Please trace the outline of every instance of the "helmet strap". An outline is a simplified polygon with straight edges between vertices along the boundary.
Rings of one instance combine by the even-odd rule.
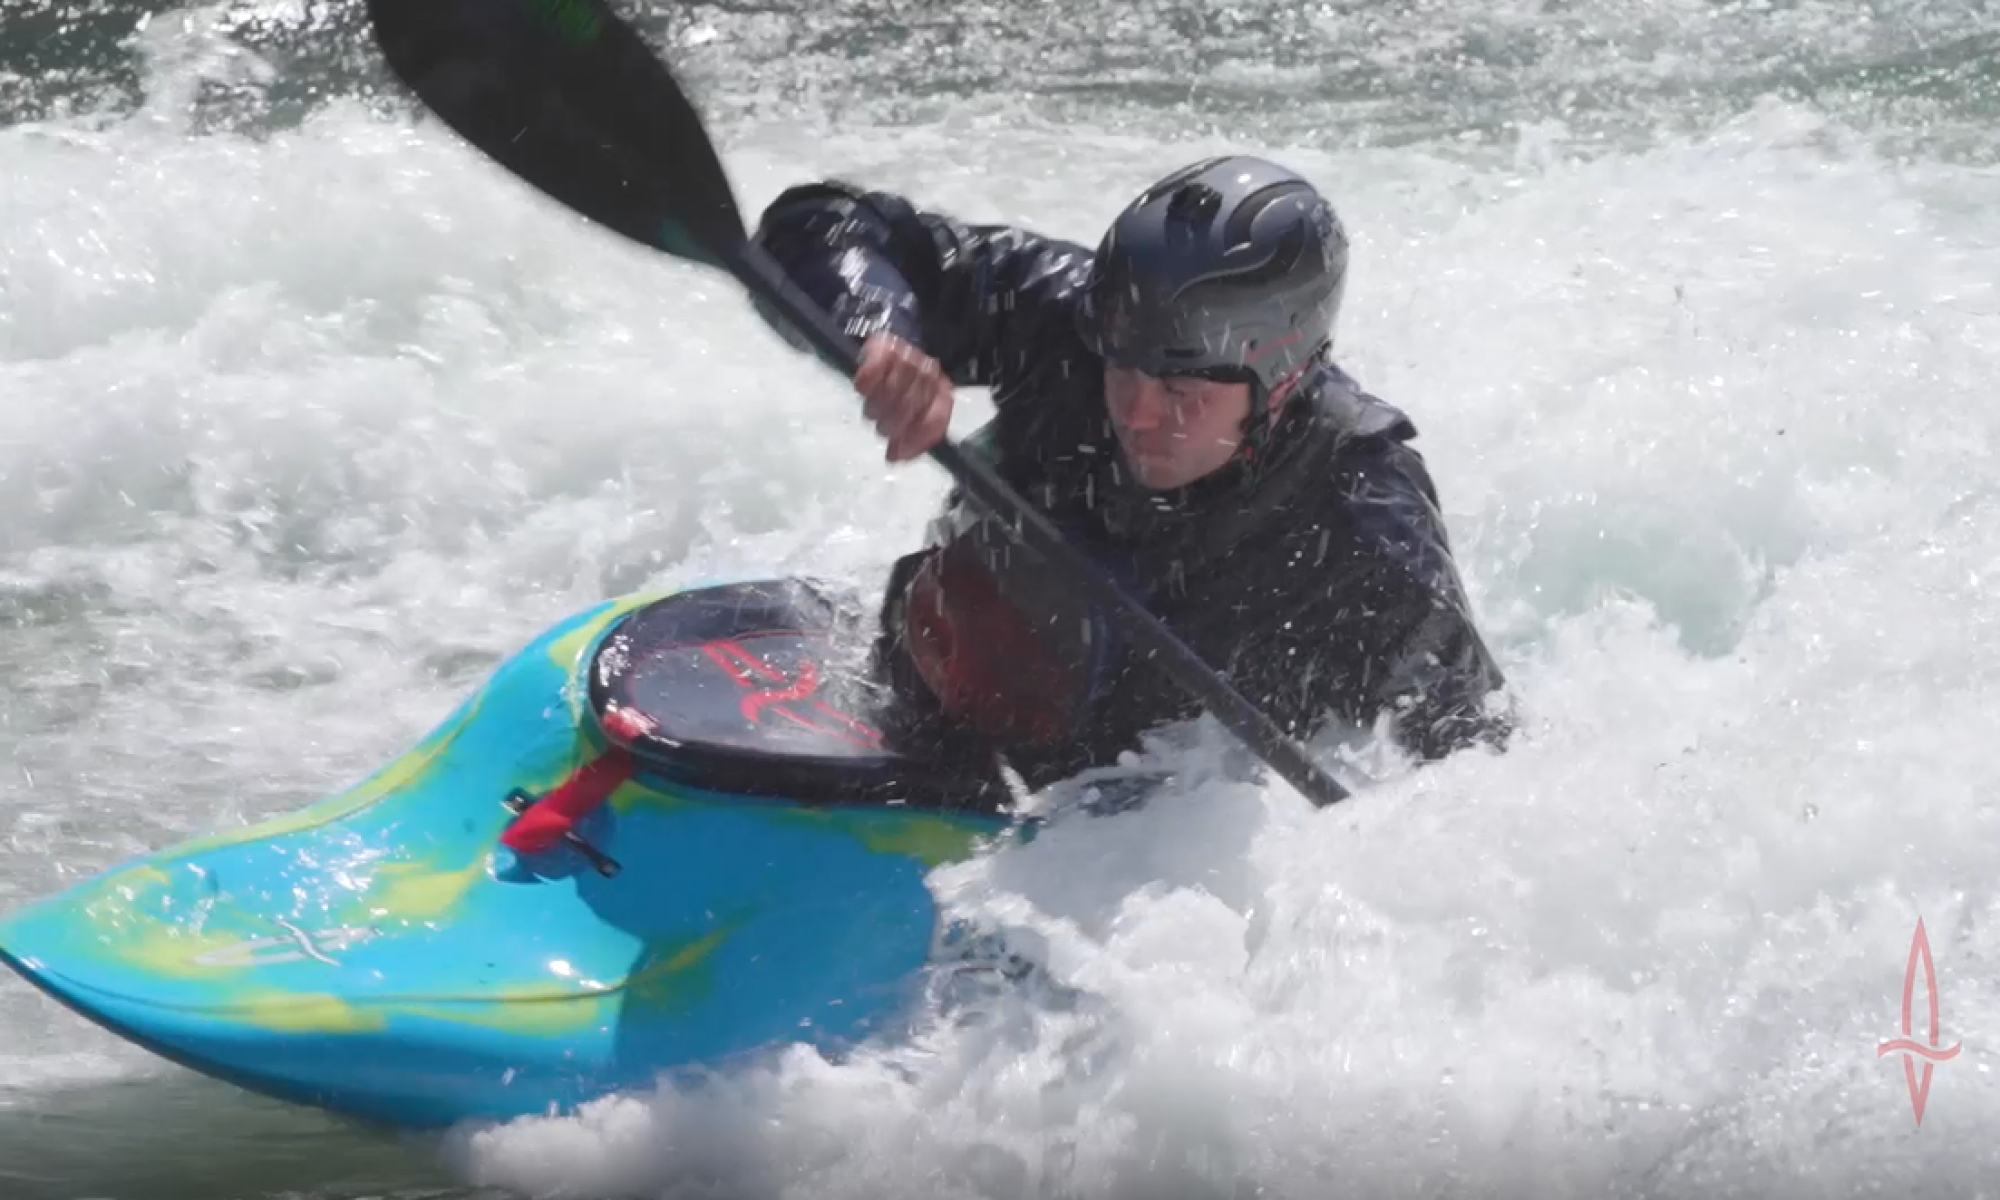
[[[1313,355],[1277,384],[1275,390],[1267,391],[1260,378],[1250,382],[1250,407],[1242,426],[1242,437],[1236,456],[1253,465],[1262,455],[1282,413],[1298,394],[1298,385],[1308,371],[1324,358],[1324,350]],[[1274,394],[1277,398],[1276,403],[1271,402]]]

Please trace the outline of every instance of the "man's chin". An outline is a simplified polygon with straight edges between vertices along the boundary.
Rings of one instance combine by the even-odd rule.
[[[1137,456],[1127,453],[1125,461],[1135,479],[1141,486],[1154,491],[1165,491],[1180,487],[1190,481],[1183,468],[1169,460]]]

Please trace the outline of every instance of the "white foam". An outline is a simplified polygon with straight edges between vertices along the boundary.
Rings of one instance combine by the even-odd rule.
[[[1204,777],[1218,739],[1186,754],[1197,781],[1141,812],[1060,826],[1029,846],[936,876],[953,911],[1005,925],[1057,984],[836,1066],[804,1053],[701,1093],[613,1098],[579,1117],[462,1134],[452,1160],[469,1179],[535,1192],[813,1196],[1316,1195],[1381,1186],[1421,1195],[1702,1195],[1723,1187],[1949,1185],[1990,1169],[1993,918],[1995,659],[1985,584],[2000,562],[2000,506],[1989,484],[2000,356],[2000,179],[1965,166],[1893,161],[1806,111],[1774,104],[1699,138],[1585,153],[1555,124],[1459,152],[1275,145],[1333,194],[1357,242],[1341,354],[1364,382],[1416,416],[1478,606],[1521,693],[1529,723],[1511,754],[1448,762],[1329,811]],[[25,631],[6,660],[64,736],[17,736],[16,763],[55,786],[0,780],[1,811],[152,821],[159,836],[287,807],[359,776],[443,714],[491,658],[608,591],[756,570],[823,570],[867,582],[914,541],[945,481],[926,465],[890,471],[840,383],[782,351],[729,287],[555,215],[441,133],[388,127],[340,105],[264,141],[168,136],[144,126],[0,133],[7,241],[0,308],[0,594],[84,611]],[[1087,241],[1133,189],[1216,142],[992,128],[973,120],[809,138],[774,126],[733,130],[730,157],[750,211],[788,180],[839,171],[975,218],[1021,220]],[[1946,1043],[1920,1130],[1883,1039],[1897,1035],[1905,958],[1919,916],[1937,959]],[[31,828],[3,872],[25,894],[56,882]]]

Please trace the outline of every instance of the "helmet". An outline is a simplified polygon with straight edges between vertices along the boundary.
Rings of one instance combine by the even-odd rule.
[[[1182,374],[1251,382],[1260,401],[1329,344],[1344,292],[1349,242],[1332,206],[1304,178],[1271,162],[1245,155],[1209,159],[1183,168],[1147,189],[1116,218],[1098,248],[1078,311],[1079,330],[1088,346],[1111,363],[1157,375]]]

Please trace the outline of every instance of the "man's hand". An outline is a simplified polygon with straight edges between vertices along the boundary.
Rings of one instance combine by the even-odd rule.
[[[892,334],[877,331],[862,346],[861,364],[853,378],[854,390],[864,398],[864,415],[874,422],[878,432],[888,441],[887,462],[898,463],[920,456],[941,440],[948,430],[955,396],[953,385],[937,361],[917,347]]]

